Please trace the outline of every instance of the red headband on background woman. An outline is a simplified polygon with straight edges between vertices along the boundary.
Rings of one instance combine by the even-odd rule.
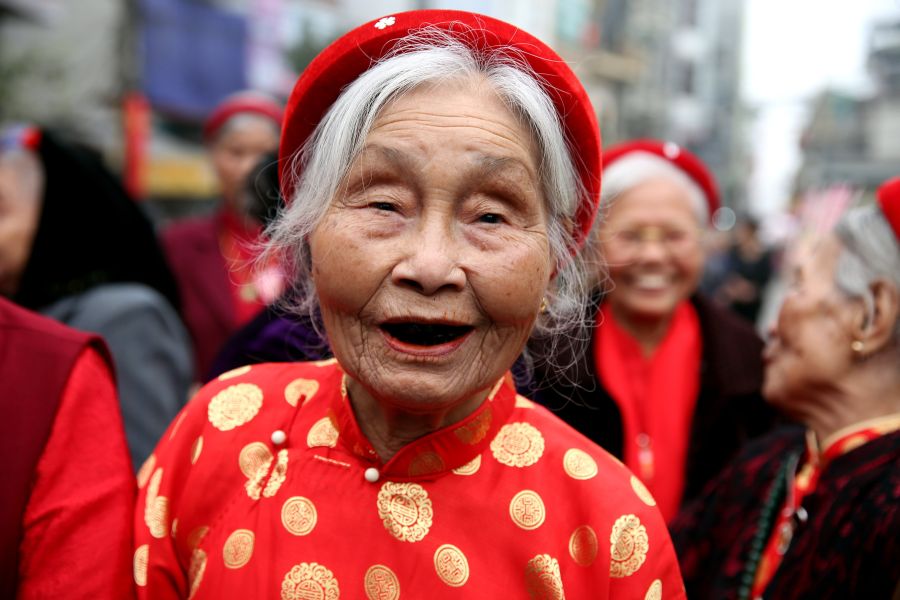
[[[890,225],[899,242],[900,240],[900,176],[884,182],[877,191],[877,199],[882,212]]]
[[[211,140],[228,120],[237,114],[248,113],[270,118],[276,126],[280,126],[284,112],[278,102],[262,93],[251,91],[244,91],[229,96],[216,106],[207,118],[203,128],[203,138],[207,141]]]
[[[712,219],[715,212],[720,206],[720,200],[717,186],[713,175],[700,159],[676,143],[649,139],[640,139],[626,142],[612,146],[604,152],[603,161],[604,170],[616,161],[635,152],[642,152],[651,154],[662,158],[686,174],[694,182],[698,185],[704,194],[709,210],[709,218]]]
[[[512,25],[489,17],[461,11],[445,10],[417,10],[384,17],[367,23],[342,36],[319,54],[305,70],[296,83],[287,104],[280,148],[279,164],[283,197],[289,202],[292,197],[294,182],[289,172],[292,157],[309,137],[344,88],[395,47],[393,42],[416,30],[427,26],[458,34],[457,39],[476,51],[508,49],[523,59],[538,75],[560,118],[581,183],[588,190],[590,202],[577,208],[575,236],[579,243],[583,242],[594,218],[599,200],[601,179],[601,150],[600,133],[593,108],[583,87],[568,65],[548,46],[533,36]]]

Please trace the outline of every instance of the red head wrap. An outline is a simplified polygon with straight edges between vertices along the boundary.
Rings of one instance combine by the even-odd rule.
[[[708,207],[710,220],[720,205],[718,189],[713,175],[699,158],[685,149],[674,143],[647,139],[642,139],[620,143],[604,151],[603,165],[604,169],[608,167],[617,160],[636,152],[648,153],[664,159],[686,174],[693,182],[697,184],[704,194]]]
[[[899,242],[900,240],[900,176],[887,181],[880,186],[877,192],[877,199],[883,215],[890,225]]]
[[[203,130],[203,138],[207,141],[211,140],[218,132],[221,127],[232,117],[238,114],[245,113],[256,114],[271,119],[277,127],[280,127],[283,116],[283,109],[278,102],[266,95],[259,92],[249,91],[244,91],[229,96],[216,106],[207,118]]]
[[[590,201],[579,207],[576,216],[575,238],[581,243],[590,229],[599,201],[601,176],[601,147],[599,130],[593,109],[585,90],[567,64],[548,46],[536,38],[512,25],[483,15],[453,10],[418,10],[396,14],[369,22],[347,33],[322,51],[309,65],[298,80],[288,101],[280,146],[279,160],[282,190],[285,200],[290,201],[295,183],[288,173],[293,155],[306,141],[344,88],[394,48],[394,42],[415,30],[427,26],[435,27],[456,37],[474,50],[509,49],[520,56],[541,79],[541,83],[553,102],[565,132],[580,180],[588,192]]]

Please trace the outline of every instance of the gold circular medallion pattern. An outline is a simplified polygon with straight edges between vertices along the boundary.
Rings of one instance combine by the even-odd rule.
[[[304,402],[312,399],[319,389],[319,385],[318,381],[310,379],[298,378],[289,383],[284,390],[284,396],[287,403],[296,408],[301,398],[304,398]]]
[[[400,598],[400,587],[398,579],[391,569],[384,565],[377,564],[370,567],[366,572],[364,579],[364,584],[367,598],[370,600],[396,600]]]
[[[155,466],[156,462],[155,454],[151,454],[143,463],[137,474],[137,484],[139,489],[141,489],[146,485]]]
[[[158,468],[153,474],[149,482],[146,495],[149,504],[151,499],[157,497],[163,474],[163,468]]]
[[[307,436],[307,443],[308,447],[329,447],[334,448],[337,443],[339,433],[332,421],[329,417],[324,417],[315,423],[310,429]]]
[[[522,422],[505,424],[491,443],[491,449],[494,456],[500,463],[507,466],[520,468],[530,466],[538,462],[543,454],[545,443],[542,435],[535,427],[528,423]]]
[[[377,501],[377,508],[379,516],[388,532],[398,540],[408,542],[416,542],[422,540],[428,533],[433,521],[433,512],[432,503],[423,487],[414,483],[403,483],[385,482],[379,491]]]
[[[649,548],[649,539],[646,529],[636,515],[630,514],[619,517],[614,524],[610,537],[611,548],[610,555],[610,576],[616,578],[621,578],[629,576],[636,572],[645,562]]]
[[[169,510],[168,499],[163,496],[156,496],[153,500],[149,513],[145,510],[145,521],[151,535],[156,538],[160,539],[166,537],[169,531]]]
[[[305,562],[293,566],[283,579],[281,593],[281,600],[338,600],[340,596],[338,581],[330,570],[324,566],[314,562],[310,563]]]
[[[275,495],[286,479],[286,475],[288,464],[288,449],[280,449],[277,455],[276,465],[271,474],[262,493],[263,497],[271,497]]]
[[[445,470],[445,465],[443,460],[440,455],[433,451],[426,451],[414,457],[410,463],[408,470],[409,476],[418,476],[438,473]]]
[[[453,470],[452,472],[458,475],[468,476],[477,473],[481,465],[481,455],[477,455],[473,460],[468,463]]]
[[[267,464],[273,459],[273,455],[267,445],[261,442],[252,442],[243,447],[239,454],[239,468],[246,478],[252,478],[262,466]]]
[[[493,411],[489,405],[488,407],[470,422],[454,430],[455,436],[463,443],[469,445],[473,445],[483,441],[490,429],[493,417]]]
[[[199,435],[192,445],[191,450],[191,454],[190,461],[192,465],[196,463],[202,451],[203,445],[203,437]]]
[[[314,528],[317,522],[317,512],[315,506],[309,499],[299,496],[293,496],[285,501],[282,507],[281,514],[281,520],[284,527],[288,532],[296,536],[304,536],[309,534]]]
[[[636,476],[632,475],[630,479],[631,487],[640,500],[649,506],[655,506],[656,502],[653,496],[643,483]]]
[[[544,600],[564,600],[565,596],[558,561],[546,553],[536,556],[529,561],[526,567],[525,578],[526,585],[530,598]]]
[[[242,567],[248,563],[252,556],[254,546],[255,536],[252,531],[245,529],[238,529],[231,533],[227,539],[223,547],[223,560],[226,567],[230,569],[237,569]]]
[[[443,544],[435,551],[434,558],[434,564],[437,575],[447,585],[453,587],[461,587],[467,582],[470,574],[469,567],[467,559],[460,549],[455,546],[450,544]]]
[[[195,595],[201,584],[207,563],[207,555],[202,549],[194,549],[192,553],[188,571],[189,591],[189,600]]]
[[[263,402],[263,392],[257,385],[249,383],[239,383],[228,387],[216,394],[211,400],[207,410],[209,422],[217,429],[221,431],[229,431],[250,421],[258,414]]]
[[[137,586],[143,587],[147,585],[147,580],[149,553],[149,544],[143,544],[136,549],[133,559],[133,573],[135,582]]]
[[[596,476],[598,472],[598,467],[596,461],[586,452],[580,449],[572,448],[565,453],[563,460],[563,464],[566,474],[575,479],[580,480],[587,480]]]
[[[538,528],[544,523],[546,516],[546,511],[545,506],[541,498],[536,492],[529,490],[522,490],[515,495],[512,499],[509,506],[509,513],[512,520],[517,526],[525,530],[533,530]]]
[[[599,549],[599,543],[598,538],[594,530],[589,525],[582,525],[575,530],[570,537],[569,544],[569,553],[574,562],[583,567],[587,567],[591,565],[597,557]]]
[[[219,375],[217,379],[220,381],[224,381],[230,379],[243,375],[251,371],[252,367],[249,365],[244,365],[246,366],[239,367],[226,372]]]
[[[660,579],[655,579],[651,584],[646,593],[644,600],[661,600],[662,596],[662,583]]]

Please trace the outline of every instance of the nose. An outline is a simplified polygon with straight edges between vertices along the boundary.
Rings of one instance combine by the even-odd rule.
[[[424,223],[415,232],[402,242],[405,246],[401,259],[392,270],[391,276],[393,284],[412,289],[422,294],[430,296],[444,290],[459,291],[463,290],[466,284],[466,274],[459,261],[461,253],[452,231],[452,227],[442,223]]]

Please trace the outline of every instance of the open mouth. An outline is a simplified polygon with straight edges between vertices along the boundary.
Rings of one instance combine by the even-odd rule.
[[[410,322],[386,323],[381,325],[381,329],[400,342],[411,345],[429,347],[450,343],[463,337],[474,329],[472,326],[466,326],[432,323]]]

